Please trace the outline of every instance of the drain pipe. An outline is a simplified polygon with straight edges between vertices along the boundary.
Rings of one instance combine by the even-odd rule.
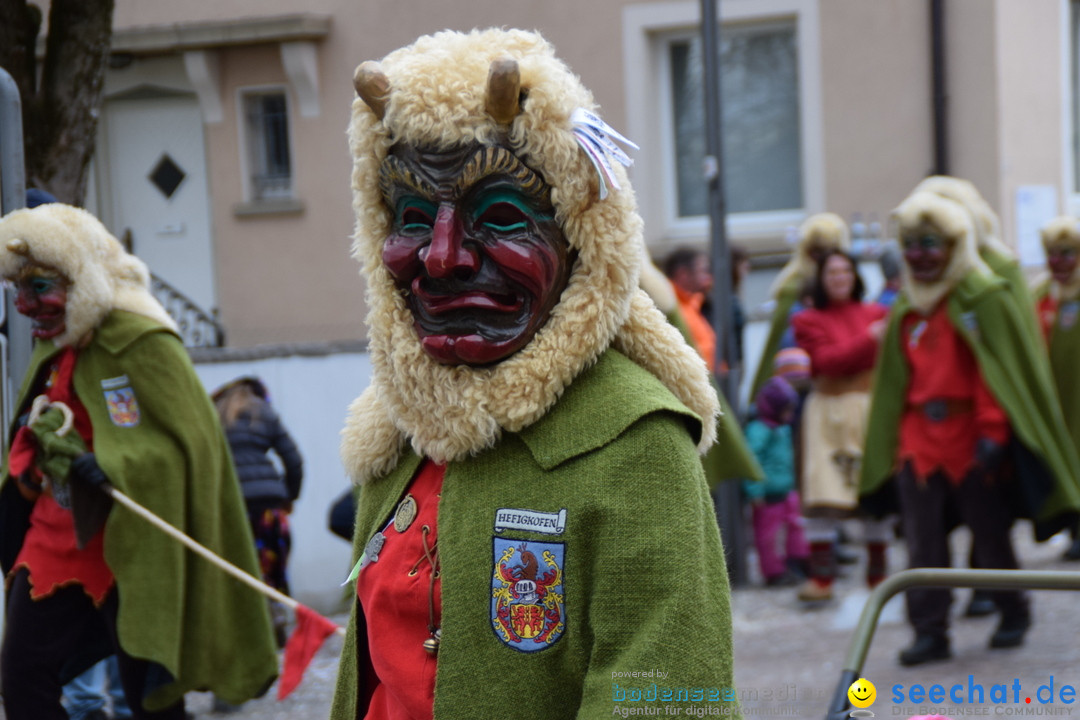
[[[931,55],[933,118],[933,132],[934,152],[933,175],[949,175],[947,99],[945,76],[944,9],[944,0],[930,0],[930,22],[932,51]]]

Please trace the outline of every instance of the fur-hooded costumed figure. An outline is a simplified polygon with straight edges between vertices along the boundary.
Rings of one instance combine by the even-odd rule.
[[[832,250],[851,251],[850,230],[842,217],[834,213],[826,212],[813,215],[805,220],[799,228],[797,244],[789,261],[781,270],[771,287],[770,294],[775,304],[770,323],[770,328],[751,389],[751,397],[755,396],[772,374],[775,357],[787,329],[791,309],[809,284],[814,280],[817,269],[817,258]]]
[[[687,406],[704,420],[703,452],[713,443],[718,405],[703,362],[638,286],[643,239],[633,191],[622,167],[611,162],[616,185],[603,198],[598,171],[578,141],[573,116],[576,109],[597,110],[591,95],[538,34],[521,31],[486,31],[467,34],[439,33],[389,55],[380,64],[366,63],[358,68],[355,80],[360,97],[354,101],[349,136],[354,161],[353,186],[357,224],[353,255],[362,263],[369,307],[370,349],[374,372],[372,385],[353,403],[343,435],[342,454],[346,469],[361,484],[393,468],[405,443],[410,443],[417,453],[441,462],[459,459],[493,446],[504,431],[517,432],[544,416],[571,382],[609,347],[615,347],[661,380]],[[484,145],[506,141],[517,157],[549,183],[556,219],[576,257],[568,284],[546,323],[525,347],[492,367],[443,366],[425,353],[414,328],[414,319],[385,266],[381,254],[393,221],[379,188],[379,168],[394,143],[447,149],[474,141]],[[488,77],[493,62],[506,58],[515,60],[521,84],[510,111],[496,119],[489,104]]]
[[[59,272],[70,281],[64,331],[52,340],[59,347],[77,344],[113,310],[124,310],[150,318],[176,332],[176,324],[149,291],[149,271],[142,261],[126,252],[121,244],[96,217],[82,209],[59,203],[48,203],[35,208],[14,211],[3,218],[3,249],[0,253],[0,276],[14,280],[31,267],[37,265]]]
[[[1044,250],[1048,256],[1055,252],[1070,251],[1080,256],[1080,219],[1072,216],[1060,216],[1047,223],[1040,231],[1040,235]],[[1068,280],[1064,282],[1056,281],[1049,272],[1041,273],[1034,284],[1037,297],[1049,295],[1056,302],[1072,300],[1080,296],[1080,263],[1077,263]]]
[[[929,231],[942,235],[948,256],[944,270],[933,283],[919,282],[914,278],[910,265],[905,261],[902,266],[903,290],[911,307],[918,312],[925,315],[931,313],[940,301],[950,292],[957,282],[973,270],[989,275],[993,273],[978,254],[973,216],[966,206],[936,193],[917,191],[904,200],[892,213],[892,219],[900,229],[933,228]]]
[[[28,410],[36,393],[77,400],[89,420],[94,462],[114,488],[246,572],[258,576],[258,564],[232,460],[215,411],[178,336],[176,325],[150,292],[147,265],[128,253],[91,213],[64,204],[52,203],[12,212],[0,220],[0,273],[6,281],[32,286],[34,278],[59,272],[67,281],[62,323],[43,328],[57,335],[39,334],[14,410],[17,416]],[[256,592],[237,588],[226,574],[129,511],[107,508],[88,532],[87,556],[95,571],[76,580],[99,603],[109,591],[123,596],[116,612],[116,634],[125,653],[150,663],[142,701],[144,709],[156,711],[176,704],[188,690],[210,690],[231,703],[243,702],[265,691],[278,672],[267,602]],[[17,456],[31,479],[34,465],[53,473],[58,453],[33,426],[38,442],[10,454],[0,486],[0,563],[6,573],[17,563],[28,568],[30,584],[46,603],[56,576],[70,579],[70,567],[54,560],[67,541],[64,528],[50,529],[47,542],[28,519],[50,496],[25,494],[22,480],[9,476]],[[66,649],[57,681],[63,683],[116,650],[102,623],[75,612],[70,630],[73,647]],[[80,502],[75,482],[71,482],[73,533],[79,537]],[[100,490],[86,485],[84,495],[107,500]],[[29,621],[9,614],[9,627]],[[56,383],[44,385],[51,367]],[[95,562],[101,556],[107,571]]]
[[[966,206],[933,192],[917,191],[904,200],[890,216],[903,245],[925,255],[927,248],[941,247],[936,280],[920,282],[915,275],[927,268],[914,269],[906,250],[903,265],[903,291],[891,313],[876,371],[860,488],[863,506],[875,515],[889,511],[888,493],[883,493],[896,469],[900,423],[907,407],[908,370],[902,347],[911,340],[902,335],[903,320],[911,312],[930,317],[943,303],[950,323],[973,352],[983,381],[1008,417],[1011,438],[1009,443],[1016,476],[1014,508],[1018,516],[1035,519],[1035,536],[1042,541],[1074,520],[1080,500],[1076,479],[1080,474],[1080,464],[1066,431],[1045,358],[1038,345],[1027,341],[1027,321],[1006,281],[992,272],[977,251],[975,218]]]
[[[723,552],[699,452],[709,449],[715,437],[718,402],[703,361],[640,287],[643,226],[618,152],[587,151],[588,123],[614,148],[613,131],[596,118],[593,98],[540,35],[518,30],[484,30],[467,33],[440,32],[358,68],[349,140],[354,160],[355,254],[366,278],[373,384],[353,403],[343,434],[343,462],[360,488],[353,548],[357,589],[331,718],[362,718],[374,702],[428,705],[427,682],[434,682],[434,718],[499,717],[507,711],[504,677],[527,676],[536,681],[515,703],[514,716],[535,720],[610,715],[610,667],[662,663],[673,686],[722,687],[731,685],[730,602]],[[495,313],[471,312],[470,298],[491,298],[485,276],[516,271],[493,256],[523,238],[548,238],[561,280],[544,286],[563,290],[513,351],[477,360],[435,355],[449,347],[482,347]],[[392,627],[383,610],[411,593],[388,574],[393,550],[417,539],[420,522],[382,535],[388,517],[415,492],[421,514],[426,501],[417,486],[438,472],[438,572],[420,582],[442,598],[437,622],[429,603],[419,620]],[[520,625],[514,566],[527,550],[545,558],[542,627]],[[382,673],[376,663],[384,647],[414,653],[424,676],[387,702],[398,673]],[[466,308],[441,336],[424,303],[431,297]],[[492,204],[516,202],[542,195],[522,216],[508,212],[491,235],[484,228]],[[503,515],[545,516],[551,508],[559,518],[556,526],[498,524]],[[616,552],[641,560],[616,570],[594,560]],[[406,277],[399,257],[421,269]],[[625,634],[627,612],[635,616],[633,636]],[[415,632],[415,644],[402,642],[403,634]]]

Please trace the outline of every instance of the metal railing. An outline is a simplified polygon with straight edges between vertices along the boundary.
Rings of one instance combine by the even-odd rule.
[[[894,595],[912,587],[983,588],[989,589],[1080,590],[1080,572],[968,569],[921,568],[902,571],[888,577],[875,588],[866,602],[848,649],[842,671],[824,720],[844,720],[851,716],[847,693],[849,686],[859,678],[881,612],[886,602]]]
[[[151,274],[151,292],[177,324],[185,347],[196,348],[222,347],[225,342],[224,329],[215,316],[208,313],[180,291],[158,276]]]

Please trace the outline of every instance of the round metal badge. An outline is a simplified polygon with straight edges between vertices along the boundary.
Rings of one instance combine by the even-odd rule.
[[[400,503],[396,511],[394,519],[394,529],[400,533],[405,532],[415,519],[417,515],[417,503],[411,494],[407,494]]]

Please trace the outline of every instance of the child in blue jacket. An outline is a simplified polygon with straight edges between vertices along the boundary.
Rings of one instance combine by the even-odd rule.
[[[790,586],[798,583],[801,579],[791,571],[790,566],[805,564],[809,554],[809,548],[803,531],[799,497],[795,489],[794,456],[792,426],[799,399],[796,390],[782,377],[774,376],[763,385],[755,399],[757,416],[747,424],[745,434],[749,445],[764,470],[765,479],[759,482],[745,481],[744,491],[751,504],[754,536],[762,574],[767,586]],[[780,537],[780,530],[785,530],[785,538]]]

